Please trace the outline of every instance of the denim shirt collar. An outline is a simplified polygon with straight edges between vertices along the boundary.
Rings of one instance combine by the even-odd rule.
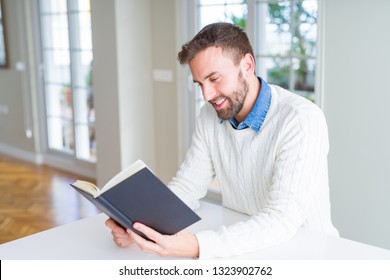
[[[234,129],[240,130],[248,127],[252,129],[257,133],[259,133],[268,111],[270,106],[271,100],[271,88],[261,77],[257,77],[261,83],[261,87],[258,96],[254,105],[251,111],[244,121],[238,124],[236,120],[233,118],[229,120]]]

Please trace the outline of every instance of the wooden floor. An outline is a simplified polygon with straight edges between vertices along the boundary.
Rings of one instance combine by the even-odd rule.
[[[60,171],[46,166],[38,166],[11,158],[0,154],[0,244],[48,229],[84,218],[98,213],[96,208],[72,189],[68,184],[81,177],[69,173]]]

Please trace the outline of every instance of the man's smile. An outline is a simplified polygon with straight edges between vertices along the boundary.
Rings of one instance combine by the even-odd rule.
[[[225,97],[221,98],[219,98],[215,100],[211,100],[213,101],[211,102],[216,110],[218,110],[222,108],[225,103],[225,101],[228,99]]]

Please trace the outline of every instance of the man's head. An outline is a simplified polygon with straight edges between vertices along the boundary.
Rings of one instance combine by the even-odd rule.
[[[246,34],[241,28],[229,23],[220,22],[207,25],[190,41],[183,45],[181,50],[178,55],[179,64],[189,64],[192,59],[200,52],[210,47],[219,47],[226,53],[232,56],[233,62],[237,65],[244,55],[248,53],[254,56],[252,47]]]
[[[205,27],[190,41],[183,45],[181,52],[177,55],[181,64],[188,64],[191,71],[194,83],[198,84],[201,88],[204,99],[212,105],[221,119],[227,120],[233,118],[240,122],[248,115],[256,99],[259,87],[259,82],[255,74],[255,63],[252,48],[246,34],[238,27],[228,23],[214,23]]]

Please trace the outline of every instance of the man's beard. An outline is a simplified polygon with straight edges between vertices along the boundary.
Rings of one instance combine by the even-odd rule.
[[[249,86],[247,82],[243,77],[241,70],[238,75],[238,78],[239,84],[236,90],[232,91],[230,95],[228,96],[223,94],[212,100],[211,103],[215,100],[223,98],[226,98],[227,103],[227,107],[224,108],[220,110],[216,110],[217,114],[220,119],[227,120],[231,119],[237,115],[241,110],[243,106],[249,90]]]

